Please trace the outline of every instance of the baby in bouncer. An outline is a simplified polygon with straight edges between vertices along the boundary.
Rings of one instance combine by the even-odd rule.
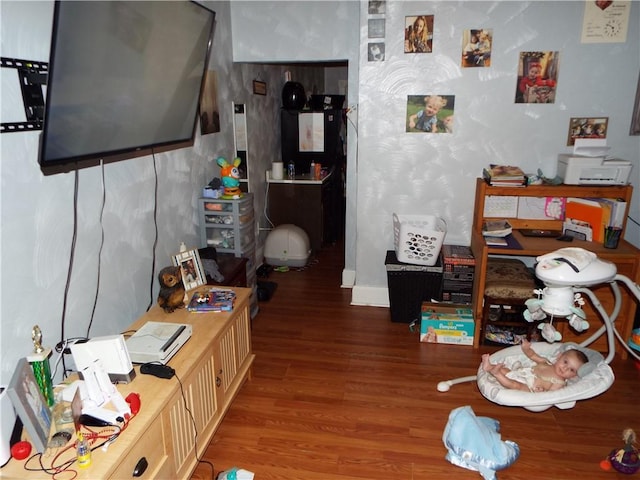
[[[485,353],[482,357],[482,366],[483,370],[493,375],[502,386],[509,389],[516,389],[529,392],[542,392],[560,389],[566,385],[567,380],[577,376],[580,367],[589,361],[587,357],[582,351],[570,349],[560,354],[554,363],[536,353],[528,340],[522,340],[522,352],[536,364],[532,366],[521,366],[508,369],[503,363],[495,364],[490,364],[490,355]]]

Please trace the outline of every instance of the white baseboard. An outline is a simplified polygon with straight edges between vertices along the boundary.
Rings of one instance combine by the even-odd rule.
[[[390,306],[389,301],[388,289],[383,287],[372,287],[354,286],[352,289],[352,297],[351,304],[354,305],[365,306],[388,307]]]
[[[342,273],[342,283],[341,287],[344,288],[351,288],[354,286],[355,282],[355,270],[350,270],[344,269]]]

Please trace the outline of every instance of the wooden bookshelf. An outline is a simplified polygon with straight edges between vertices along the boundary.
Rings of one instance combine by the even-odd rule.
[[[625,275],[637,283],[640,281],[640,250],[622,238],[617,249],[607,249],[600,243],[575,240],[570,243],[560,242],[554,238],[526,237],[518,233],[518,229],[535,229],[562,230],[562,220],[546,219],[520,219],[514,216],[506,218],[514,229],[513,236],[522,249],[509,249],[492,246],[487,246],[482,235],[482,223],[499,217],[484,217],[486,197],[490,196],[511,197],[571,197],[586,198],[590,197],[620,199],[628,202],[623,227],[623,237],[629,207],[632,201],[633,189],[632,185],[616,186],[588,186],[552,185],[517,187],[500,187],[488,185],[482,178],[477,178],[471,241],[471,248],[476,260],[475,278],[472,299],[474,315],[478,323],[482,316],[487,260],[490,255],[499,255],[525,257],[534,257],[568,246],[584,248],[597,254],[600,258],[611,261],[616,264],[619,274]],[[585,332],[578,334],[571,329],[565,321],[559,321],[556,325],[563,336],[563,341],[581,342],[603,324],[600,317],[587,300],[584,310],[591,327]],[[635,297],[623,287],[622,292],[623,301],[621,310],[616,322],[617,329],[625,341],[630,337],[636,309]],[[608,284],[592,288],[607,312],[611,312],[614,302],[613,294]],[[606,351],[606,341],[602,338],[593,345],[595,349]],[[620,345],[616,352],[623,358],[627,358],[627,352]],[[474,337],[474,347],[478,347],[481,341],[480,333]]]

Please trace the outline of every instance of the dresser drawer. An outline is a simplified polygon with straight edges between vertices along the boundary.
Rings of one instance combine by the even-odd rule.
[[[111,478],[121,480],[132,478],[143,479],[168,478],[168,476],[163,476],[161,472],[170,473],[168,458],[165,451],[165,443],[162,431],[162,426],[160,421],[156,421],[136,442],[135,446],[132,449],[126,456],[112,475]],[[147,462],[147,467],[143,474],[137,477],[132,476],[137,463],[144,457]]]

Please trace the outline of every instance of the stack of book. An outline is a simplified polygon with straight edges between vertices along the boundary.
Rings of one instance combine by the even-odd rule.
[[[217,288],[213,288],[208,291],[201,291],[194,293],[187,307],[190,312],[202,313],[211,312],[227,312],[233,310],[233,308],[236,296],[234,291],[230,289]]]
[[[526,185],[526,176],[520,167],[515,166],[490,164],[488,168],[483,169],[483,176],[485,180],[488,183],[493,186],[509,186],[518,187]]]

